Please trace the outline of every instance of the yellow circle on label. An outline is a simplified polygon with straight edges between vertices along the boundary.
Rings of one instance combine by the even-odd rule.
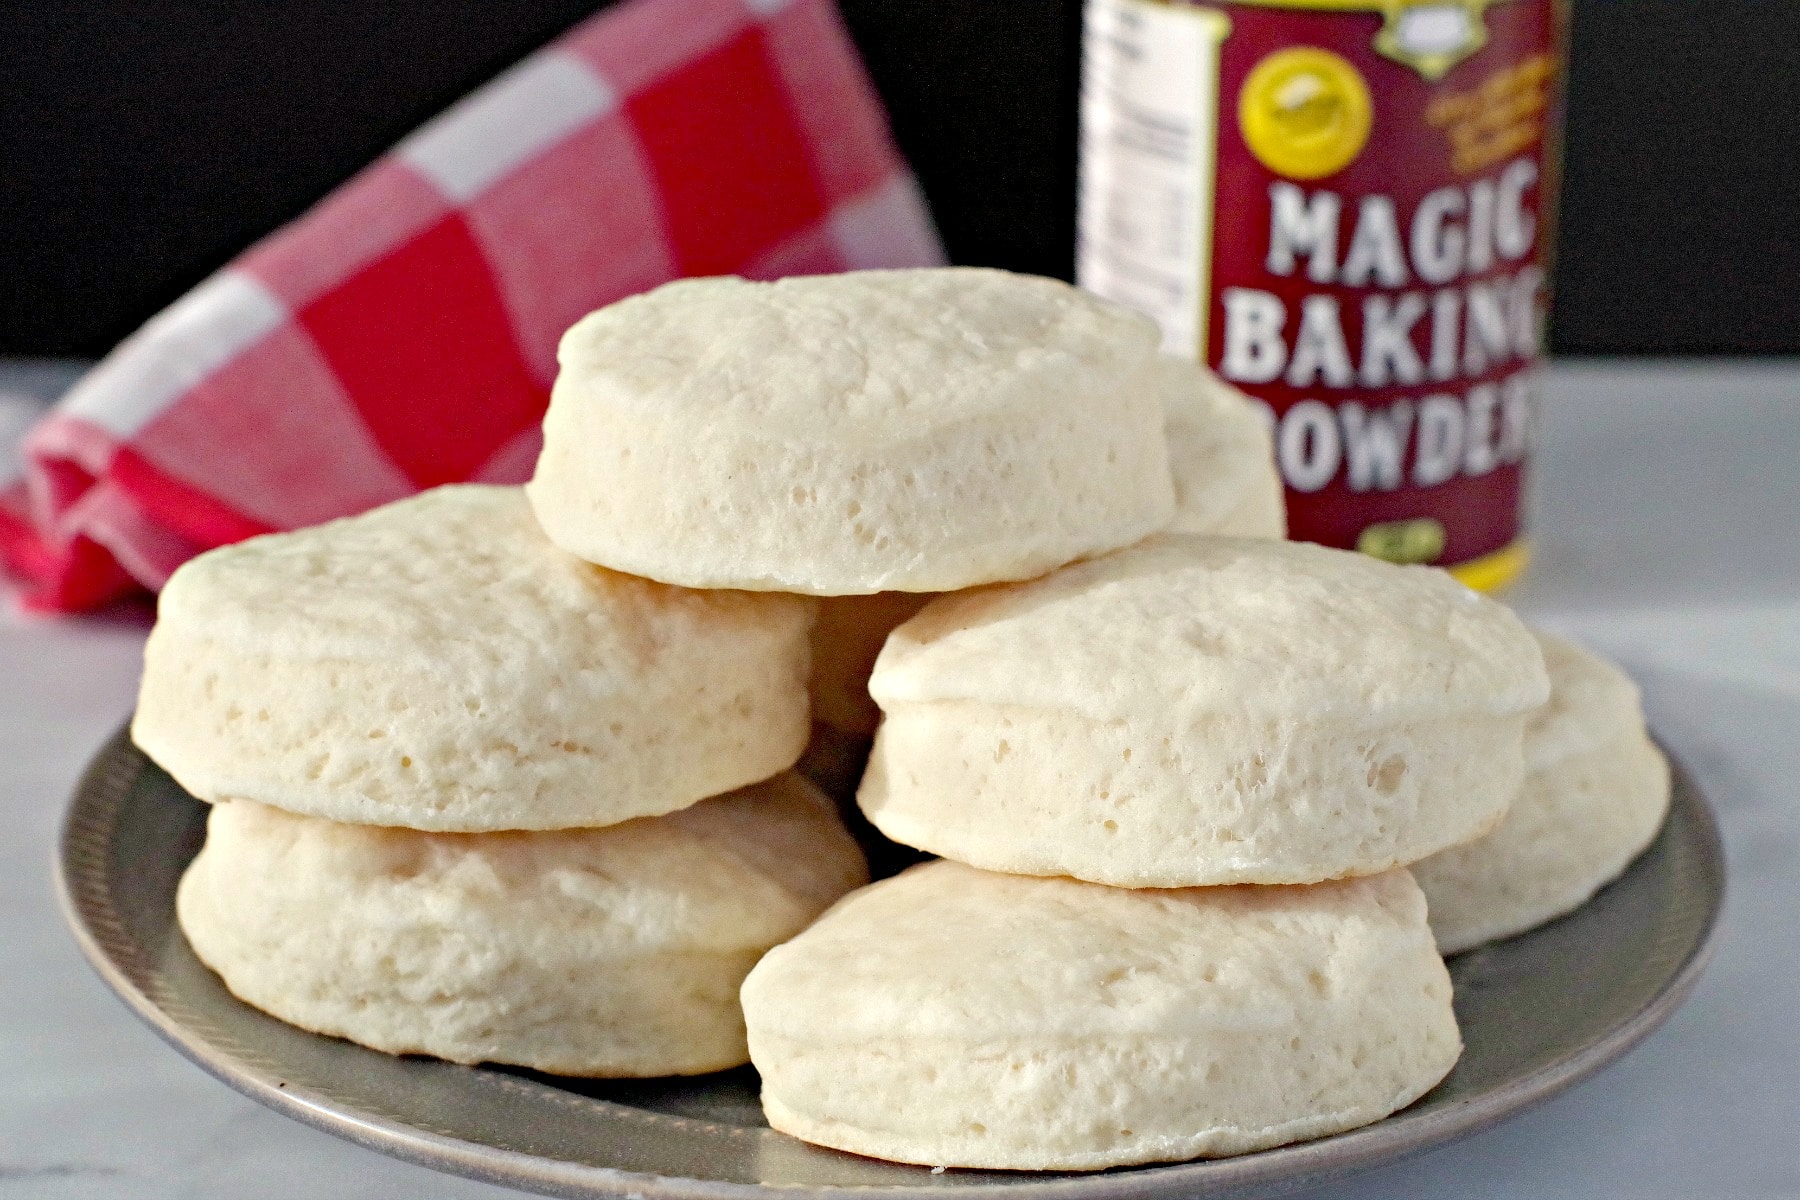
[[[1273,52],[1261,60],[1247,76],[1239,97],[1239,123],[1244,139],[1256,158],[1275,173],[1294,179],[1316,179],[1333,174],[1353,162],[1369,140],[1374,112],[1368,85],[1352,63],[1341,56],[1319,47],[1293,47]]]

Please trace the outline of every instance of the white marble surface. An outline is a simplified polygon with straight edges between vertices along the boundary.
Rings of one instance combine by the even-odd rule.
[[[1539,564],[1511,599],[1533,619],[1587,640],[1622,659],[1644,683],[1654,724],[1699,777],[1721,812],[1732,875],[1720,954],[1686,1008],[1620,1064],[1538,1110],[1468,1141],[1310,1194],[1309,1200],[1476,1196],[1544,1200],[1756,1200],[1800,1196],[1800,366],[1646,366],[1563,365],[1550,380],[1539,482]],[[126,620],[49,622],[0,617],[0,844],[0,1197],[162,1200],[266,1196],[360,1200],[400,1196],[497,1197],[508,1193],[389,1160],[268,1113],[188,1065],[138,1024],[86,968],[63,929],[51,896],[50,857],[60,808],[84,760],[130,710],[143,625]],[[29,386],[0,368],[0,390]]]

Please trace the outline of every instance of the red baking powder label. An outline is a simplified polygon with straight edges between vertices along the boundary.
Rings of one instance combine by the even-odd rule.
[[[1152,0],[1089,0],[1085,45],[1079,282],[1147,312],[1162,326],[1165,349],[1198,358],[1262,403],[1273,430],[1293,536],[1402,561],[1450,564],[1476,584],[1499,584],[1522,564],[1522,481],[1533,430],[1543,317],[1559,72],[1558,17],[1551,0],[1290,0],[1286,3],[1176,4]]]

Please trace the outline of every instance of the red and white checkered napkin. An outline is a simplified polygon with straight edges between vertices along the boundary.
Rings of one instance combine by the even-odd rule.
[[[533,469],[559,335],[583,313],[676,276],[731,273],[760,277],[942,262],[942,252],[914,182],[892,144],[883,113],[830,0],[633,0],[598,15],[431,122],[290,226],[267,238],[146,325],[85,377],[27,438],[19,467],[0,466],[0,552],[34,609],[79,611],[140,587],[158,588],[178,565],[200,551],[255,534],[343,516],[449,480],[523,481]]]

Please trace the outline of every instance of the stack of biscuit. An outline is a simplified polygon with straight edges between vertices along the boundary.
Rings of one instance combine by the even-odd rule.
[[[1255,408],[1199,368],[1158,356],[1150,323],[1061,283],[985,270],[924,270],[792,279],[679,281],[587,316],[565,335],[537,473],[526,489],[448,488],[345,522],[216,551],[179,572],[165,593],[133,734],[192,793],[218,805],[178,905],[189,940],[238,995],[289,1021],[383,1049],[586,1074],[689,1073],[754,1060],[772,1126],[824,1146],[934,1166],[1073,1170],[1243,1152],[1377,1121],[1435,1086],[1461,1053],[1450,988],[1425,902],[1458,914],[1439,939],[1472,945],[1565,912],[1625,865],[1655,831],[1668,786],[1628,681],[1437,572],[1284,541],[1280,485]],[[864,864],[824,799],[791,770],[811,737],[810,768],[856,788],[861,814],[892,843],[941,857],[861,890]],[[1606,838],[1581,837],[1600,792],[1611,796]]]
[[[177,917],[196,953],[242,999],[294,1024],[384,1050],[595,1077],[707,1073],[746,1061],[738,987],[751,964],[867,878],[862,858],[825,797],[790,770],[806,739],[808,602],[791,596],[688,591],[596,568],[557,549],[539,532],[521,488],[443,487],[355,518],[212,551],[178,570],[161,597],[132,735],[191,794],[214,804],[205,845],[179,886]]]
[[[1423,894],[1403,866],[1485,834],[1501,820],[1523,777],[1522,730],[1549,691],[1536,642],[1511,614],[1440,573],[1294,542],[1166,533],[1032,581],[937,599],[892,634],[876,663],[870,690],[884,712],[858,802],[886,836],[944,857],[851,897],[759,964],[744,986],[751,1047],[772,1125],[812,1141],[891,1159],[969,1167],[1082,1169],[1244,1152],[1366,1124],[1410,1103],[1443,1079],[1461,1053],[1448,974],[1434,944]],[[915,956],[910,970],[865,949],[876,937]]]

